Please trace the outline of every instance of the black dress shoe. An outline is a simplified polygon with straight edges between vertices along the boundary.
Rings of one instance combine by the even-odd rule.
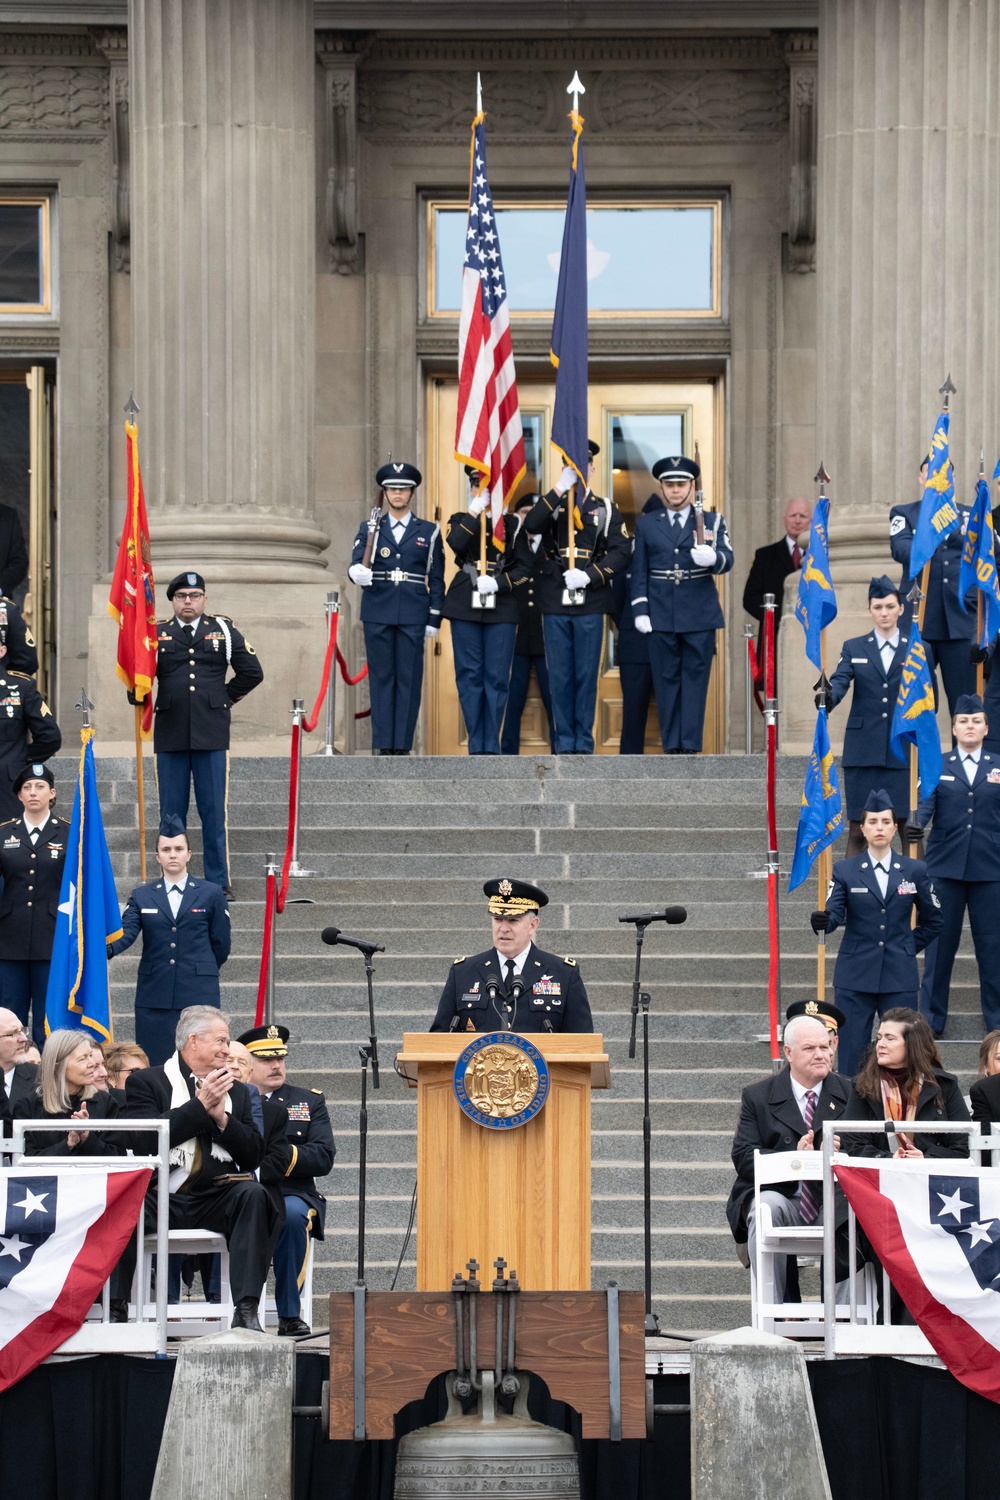
[[[259,1299],[252,1297],[245,1297],[236,1304],[231,1324],[231,1329],[242,1328],[257,1332],[263,1332],[258,1316],[258,1307]]]
[[[279,1317],[278,1324],[278,1335],[282,1337],[311,1337],[311,1330],[308,1324],[300,1317]]]
[[[109,1304],[109,1320],[111,1323],[124,1324],[128,1322],[128,1303],[126,1299],[118,1298],[111,1298]]]

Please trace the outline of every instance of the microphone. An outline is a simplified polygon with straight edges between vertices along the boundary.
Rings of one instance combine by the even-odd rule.
[[[673,906],[660,911],[626,915],[618,918],[620,923],[631,923],[645,926],[656,921],[663,921],[670,925],[678,925],[684,923],[687,919],[687,910],[680,906]]]
[[[384,945],[344,934],[339,928],[331,926],[324,929],[321,934],[321,939],[324,944],[350,946],[367,955],[385,951]]]
[[[462,1019],[461,1014],[456,1013],[448,1029],[450,1034],[454,1032],[459,1028]]]

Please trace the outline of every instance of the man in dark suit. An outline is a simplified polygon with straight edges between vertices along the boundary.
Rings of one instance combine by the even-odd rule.
[[[725,1211],[742,1260],[748,1266],[755,1262],[754,1150],[770,1153],[821,1149],[823,1120],[842,1118],[850,1092],[850,1082],[833,1071],[836,1042],[825,1023],[828,1016],[840,1025],[843,1018],[837,1007],[816,1004],[817,1015],[797,1014],[785,1023],[783,1051],[789,1067],[745,1088],[731,1155],[737,1175]],[[790,1182],[772,1185],[761,1193],[776,1226],[822,1223],[822,1185]],[[784,1301],[791,1269],[783,1258],[776,1258],[774,1288],[757,1288],[761,1301]],[[846,1221],[846,1206],[838,1202],[837,1222]]]
[[[26,578],[29,564],[29,556],[19,516],[14,508],[6,505],[0,505],[0,592],[10,600]]]
[[[765,617],[764,598],[769,592],[775,598],[775,636],[780,625],[786,577],[801,568],[803,555],[797,538],[810,528],[812,508],[808,501],[798,498],[788,500],[784,514],[784,535],[780,540],[757,549],[745,585],[743,597],[743,609],[762,625]]]
[[[192,778],[202,829],[205,878],[231,894],[227,834],[228,766],[231,709],[263,681],[263,670],[252,646],[227,616],[208,616],[206,582],[201,575],[193,571],[178,575],[167,585],[166,596],[175,608],[172,618],[158,622],[154,742],[161,818],[174,815],[186,826]]]
[[[532,940],[539,924],[539,911],[549,901],[545,892],[530,883],[503,878],[487,881],[482,889],[489,899],[494,946],[479,955],[454,960],[430,1031],[510,1031],[523,1034],[547,1031],[593,1032],[593,1023],[587,994],[574,959],[557,957],[537,948]]]
[[[55,782],[51,769],[43,763],[33,763],[20,771],[12,786],[23,808],[22,816],[0,825],[0,875],[3,884],[0,899],[0,998],[27,1025],[32,1008],[32,1036],[39,1047],[45,1040],[45,1001],[66,850],[68,825],[50,812],[50,799]]]
[[[18,1062],[28,1040],[24,1025],[16,1014],[8,1009],[0,1008],[0,1070],[2,1074],[2,1086],[0,1090],[0,1119],[10,1121],[13,1103],[34,1092],[37,1075],[37,1064]]]
[[[154,1065],[165,1062],[173,1049],[178,1014],[190,1004],[220,1006],[220,969],[229,956],[231,940],[229,912],[222,889],[216,884],[195,879],[188,873],[191,851],[186,832],[178,817],[166,817],[160,825],[155,856],[163,872],[163,879],[133,890],[122,916],[123,936],[108,946],[109,959],[128,949],[142,932],[143,944],[135,1000],[136,1040]]]
[[[278,1214],[266,1189],[253,1174],[262,1161],[264,1141],[254,1122],[247,1088],[234,1079],[226,1064],[230,1043],[228,1018],[215,1008],[198,1005],[184,1009],[177,1021],[176,1050],[162,1067],[153,1067],[130,1074],[126,1082],[126,1120],[170,1119],[170,1227],[207,1229],[225,1235],[230,1253],[230,1283],[235,1306],[232,1327],[262,1331],[256,1311],[266,1276]],[[135,1243],[134,1238],[121,1261],[116,1291],[124,1295],[134,1271]],[[156,1179],[155,1175],[146,1197],[146,1232],[156,1232]],[[155,1142],[138,1135],[131,1137],[135,1152],[157,1149]]]
[[[527,538],[530,554],[530,571],[526,587],[522,587],[515,596],[518,609],[518,622],[507,703],[501,738],[501,754],[516,755],[520,752],[521,721],[529,690],[532,668],[535,674],[548,725],[550,750],[554,743],[555,733],[549,679],[546,660],[541,602],[541,578],[547,561],[540,534],[533,534]],[[521,497],[513,512],[522,523],[541,497],[536,492]]]
[[[326,1101],[319,1090],[301,1088],[287,1082],[288,1028],[272,1025],[252,1028],[239,1038],[253,1059],[251,1081],[259,1091],[265,1107],[282,1106],[287,1113],[286,1140],[289,1156],[280,1184],[284,1197],[285,1222],[274,1249],[273,1261],[279,1337],[308,1337],[312,1331],[301,1315],[300,1293],[311,1239],[324,1239],[326,1200],[317,1188],[315,1179],[331,1172],[336,1152]]]

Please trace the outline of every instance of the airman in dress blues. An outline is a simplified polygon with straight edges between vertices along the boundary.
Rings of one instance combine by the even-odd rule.
[[[896,585],[885,575],[871,579],[868,592],[869,610],[874,628],[870,634],[846,640],[827,694],[817,693],[816,706],[825,705],[828,711],[837,706],[853,686],[850,712],[845,731],[841,762],[844,772],[847,812],[850,826],[846,856],[851,857],[865,849],[860,822],[869,793],[884,787],[891,796],[903,848],[907,844],[906,821],[909,815],[909,776],[906,764],[894,756],[890,748],[891,726],[908,647],[908,633],[899,627],[903,606]]]
[[[533,884],[504,877],[484,883],[492,923],[493,947],[475,956],[456,959],[450,971],[430,1031],[490,1032],[503,1030],[524,1034],[547,1032],[593,1032],[593,1023],[587,994],[574,958],[560,958],[536,948],[533,939],[539,924],[539,911],[549,902],[546,893]]]
[[[569,519],[564,498],[578,480],[575,470],[567,465],[553,489],[542,497],[525,519],[528,533],[541,535],[546,558],[541,584],[543,628],[555,730],[553,753],[593,754],[597,685],[607,616],[614,613],[612,577],[627,566],[630,548],[627,527],[615,503],[595,495],[588,486],[584,499],[574,504],[575,568],[569,568]],[[589,478],[593,478],[599,446],[590,440]]]
[[[154,743],[161,819],[173,815],[186,827],[192,778],[202,830],[205,879],[231,893],[227,832],[229,755],[231,708],[262,682],[264,674],[253,647],[227,616],[208,616],[205,578],[192,570],[176,576],[167,586],[166,597],[175,606],[172,618],[158,622],[157,691],[154,713]]]
[[[649,705],[653,698],[653,685],[649,654],[649,636],[638,631],[635,625],[635,613],[631,602],[632,570],[631,561],[628,569],[614,578],[615,619],[618,633],[615,657],[619,670],[619,678],[622,696],[622,721],[619,754],[644,754]],[[662,500],[654,494],[645,502],[642,515],[662,509]]]
[[[942,923],[941,905],[925,863],[895,853],[891,846],[896,827],[890,794],[881,788],[870,795],[863,810],[862,831],[868,848],[864,854],[835,862],[826,911],[813,911],[810,924],[817,934],[845,928],[833,975],[835,1003],[845,1018],[839,1029],[838,1068],[844,1076],[855,1076],[870,1041],[874,1016],[901,1005],[913,1008],[919,982],[916,955],[937,935]],[[918,926],[910,925],[914,907],[917,912]]]
[[[732,569],[734,561],[724,517],[719,513],[705,515],[705,543],[698,545],[692,498],[701,467],[692,460],[679,456],[660,459],[652,468],[653,478],[659,481],[663,505],[641,515],[637,520],[632,565],[632,603],[636,629],[649,638],[650,666],[657,705],[663,751],[669,755],[701,752],[709,681],[716,644],[716,631],[726,626],[714,579]]]
[[[937,695],[936,667],[940,667],[950,711],[954,717],[958,697],[975,691],[975,668],[969,654],[975,650],[976,617],[975,590],[969,590],[964,611],[958,596],[959,567],[971,508],[955,499],[954,503],[962,519],[961,525],[938,546],[932,557],[921,636],[926,648],[931,677]],[[892,558],[903,567],[900,592],[904,607],[913,582],[909,575],[910,556],[922,502],[918,500],[893,507],[890,512],[890,549]],[[920,470],[920,486],[923,490],[930,460],[925,458]]]
[[[424,641],[439,634],[444,597],[444,566],[439,525],[416,516],[409,507],[423,476],[413,464],[388,462],[377,471],[375,478],[389,508],[379,524],[369,568],[362,563],[369,532],[368,522],[361,524],[354,542],[349,577],[362,589],[361,618],[366,646],[371,707],[372,750],[374,755],[409,755],[420,709],[424,666]]]
[[[490,491],[480,488],[480,472],[467,466],[466,473],[471,482],[468,509],[450,516],[446,537],[459,565],[445,596],[444,615],[450,622],[456,683],[467,734],[469,755],[501,754],[500,736],[506,708],[518,625],[518,593],[528,588],[531,554],[522,521],[514,514],[501,516],[496,537],[488,510]],[[486,513],[486,575],[479,576],[481,516]]]
[[[265,1100],[285,1106],[288,1115],[287,1140],[291,1147],[291,1160],[282,1183],[286,1218],[273,1253],[276,1304],[279,1336],[306,1337],[312,1331],[301,1315],[300,1291],[303,1285],[310,1240],[324,1239],[326,1200],[316,1187],[315,1177],[324,1177],[332,1170],[336,1151],[327,1105],[322,1092],[289,1084],[286,1074],[289,1032],[285,1026],[265,1025],[250,1029],[238,1038],[254,1058],[251,1080]]]
[[[130,948],[141,932],[143,942],[135,999],[135,1039],[155,1067],[163,1064],[175,1049],[175,1033],[180,1011],[191,1005],[220,1006],[220,969],[229,956],[231,941],[230,918],[224,893],[217,884],[195,879],[188,872],[191,853],[184,825],[172,814],[161,821],[155,854],[164,876],[159,881],[135,888],[122,914],[123,936],[107,946],[109,959]]]
[[[47,765],[35,762],[21,769],[12,786],[22,806],[22,816],[0,825],[0,875],[3,889],[0,898],[0,1003],[15,1014],[26,1027],[32,1007],[32,1038],[41,1047],[45,1038],[45,1001],[65,858],[68,825],[50,812],[50,798],[54,783],[53,773]]]
[[[501,739],[501,754],[516,755],[520,752],[521,722],[529,691],[531,674],[534,670],[548,725],[550,750],[556,739],[545,650],[543,620],[541,609],[541,581],[547,561],[540,534],[529,535],[524,531],[530,558],[530,569],[527,585],[514,595],[518,610],[518,624],[506,711]],[[524,495],[514,506],[514,513],[523,522],[540,498],[538,492]]]
[[[61,731],[32,678],[7,666],[6,631],[0,625],[0,819],[21,817],[22,807],[13,788],[13,782],[29,758],[38,763],[43,763],[61,748]]]
[[[937,1036],[943,1033],[947,1018],[951,977],[966,908],[969,915],[979,974],[982,1013],[987,1030],[1000,1027],[1000,757],[983,748],[988,727],[982,699],[971,693],[958,699],[953,724],[955,751],[945,756],[941,778],[935,791],[919,803],[917,835],[932,825],[926,848],[926,863],[941,902],[943,921],[940,934],[927,955],[919,1006]]]

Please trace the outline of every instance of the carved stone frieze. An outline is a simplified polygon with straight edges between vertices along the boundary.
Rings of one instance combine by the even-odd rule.
[[[357,273],[362,269],[362,239],[359,229],[359,185],[357,99],[357,70],[363,51],[347,51],[332,37],[321,34],[317,38],[317,55],[325,71],[324,129],[325,175],[325,232],[329,250],[328,269],[345,275]]]
[[[714,62],[724,65],[774,66],[783,60],[783,44],[777,33],[757,36],[708,36],[687,38],[675,37],[626,36],[520,39],[488,35],[450,38],[390,37],[372,39],[367,53],[372,66],[383,67],[467,63],[475,72],[496,63],[541,67],[559,63],[583,69],[589,65],[677,64]]]
[[[129,100],[127,33],[126,28],[114,28],[100,34],[98,41],[102,51],[110,63],[111,159],[111,231],[114,250],[114,269],[123,273],[130,270],[130,167]]]
[[[0,132],[89,132],[106,129],[109,121],[109,94],[107,73],[90,67],[0,65]]]
[[[817,186],[817,101],[818,39],[815,33],[793,34],[786,47],[786,58],[789,69],[789,210],[786,266],[790,270],[804,273],[815,270]]]
[[[24,58],[29,57],[49,58],[56,57],[88,59],[99,64],[102,60],[101,53],[90,34],[83,32],[55,31],[34,33],[18,30],[0,31],[0,56]]]

